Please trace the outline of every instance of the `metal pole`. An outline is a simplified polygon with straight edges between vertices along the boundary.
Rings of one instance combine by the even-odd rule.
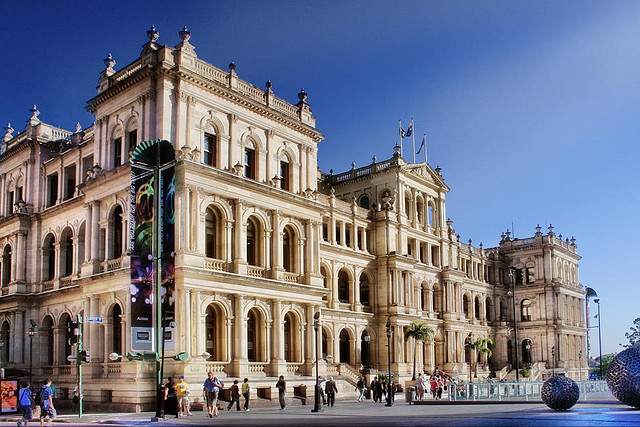
[[[601,381],[603,379],[602,364],[602,357],[601,336],[601,324],[600,303],[600,299],[594,299],[594,301],[598,306],[598,329],[599,351],[599,375]]]
[[[555,376],[555,346],[552,346],[551,350],[552,356],[552,376]]]
[[[83,319],[81,313],[77,316],[79,332],[77,344],[77,352],[76,356],[77,364],[78,386],[78,417],[81,418],[83,411],[83,405],[82,382],[82,368],[83,336]]]
[[[30,343],[30,355],[29,376],[29,382],[31,387],[33,387],[32,377],[33,361],[33,340],[34,330],[33,326],[32,326],[29,331]]]
[[[388,339],[388,365],[389,371],[388,382],[387,399],[387,403],[385,406],[389,407],[393,405],[392,397],[391,374],[392,376],[391,369],[391,363],[390,359],[391,355],[391,346],[390,348],[392,330],[391,329],[391,322],[389,318],[386,325],[387,330],[386,331]]]
[[[315,362],[316,374],[314,390],[314,407],[312,412],[320,412],[321,410],[320,406],[319,385],[319,352],[318,343],[319,321],[319,311],[314,316],[315,343]]]
[[[515,278],[513,277],[515,272],[515,267],[510,267],[510,273],[512,285],[512,293],[513,313],[514,319],[513,317],[514,327],[514,342],[515,358],[516,378],[516,382],[520,383],[519,382],[519,370],[518,349],[519,345],[517,335],[516,301],[515,292]],[[518,391],[519,393],[519,386]]]
[[[154,330],[155,338],[156,370],[156,409],[155,418],[159,419],[163,417],[161,406],[163,399],[161,395],[162,378],[161,375],[161,346],[165,336],[159,337],[162,332],[162,305],[160,288],[161,284],[161,269],[160,267],[162,251],[161,220],[161,193],[162,189],[160,183],[160,145],[156,145],[156,163],[153,167],[154,179],[154,190],[153,235],[154,283],[155,326]]]

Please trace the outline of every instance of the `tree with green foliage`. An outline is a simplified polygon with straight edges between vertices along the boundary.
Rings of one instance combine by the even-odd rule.
[[[640,316],[633,321],[633,326],[630,327],[630,332],[625,333],[625,337],[629,340],[629,344],[619,344],[625,348],[629,348],[635,346],[640,345]]]
[[[412,380],[415,380],[416,376],[416,360],[417,346],[418,342],[423,342],[430,341],[432,337],[435,333],[434,329],[428,326],[426,322],[419,322],[415,321],[411,323],[410,327],[405,334],[405,341],[407,341],[413,337],[414,342],[413,367],[413,371]]]
[[[488,359],[492,356],[492,350],[488,347],[494,344],[494,341],[489,337],[479,337],[470,345],[477,350],[478,356],[482,356],[484,360],[484,363],[488,363]],[[477,377],[477,368],[478,362],[476,357],[474,369],[474,377]]]
[[[612,353],[608,354],[602,355],[602,370],[603,376],[606,376],[606,373],[610,364],[614,358],[617,354],[615,353]],[[595,374],[599,376],[600,374],[600,362],[598,359],[598,361],[595,366],[596,367],[591,368],[590,373]],[[602,380],[605,378],[599,378]]]

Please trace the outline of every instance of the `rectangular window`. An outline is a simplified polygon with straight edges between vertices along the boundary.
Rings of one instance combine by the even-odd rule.
[[[75,194],[76,184],[76,169],[75,165],[65,167],[64,172],[64,195],[63,199],[66,200],[73,198]]]
[[[6,212],[7,210],[7,215],[9,215],[13,214],[14,210],[14,202],[15,204],[14,197],[14,191],[9,191],[7,195],[7,207]]]
[[[93,167],[93,155],[89,155],[89,156],[83,158],[82,163],[82,175],[81,179],[84,181],[82,182],[86,181],[87,173],[90,169],[91,171]]]
[[[432,246],[431,255],[431,259],[432,265],[438,267],[439,265],[439,261],[438,257],[439,253],[439,247],[437,246]]]
[[[518,285],[522,285],[523,283],[523,271],[521,268],[517,268],[515,272],[515,283]]]
[[[137,145],[137,130],[131,130],[128,134],[128,135],[129,157]]]
[[[16,190],[15,202],[17,203],[18,202],[23,201],[23,187],[17,187]]]
[[[526,270],[526,283],[529,284],[533,284],[535,281],[535,276],[534,267],[527,267]]]
[[[281,160],[280,165],[280,187],[284,190],[288,191],[290,190],[289,185],[290,187],[289,170],[289,163]]]
[[[363,230],[362,228],[358,228],[357,235],[357,247],[359,250],[363,250]]]
[[[53,206],[57,203],[58,195],[58,174],[54,173],[48,177],[48,181],[47,190],[48,190],[47,207]]]
[[[341,234],[341,230],[340,226],[337,221],[336,223],[335,234],[337,244],[341,244],[342,243]]]
[[[115,139],[113,143],[114,145],[114,167],[119,167],[122,163],[122,137],[121,139],[120,137]]]
[[[216,166],[217,162],[216,161],[216,136],[212,134],[206,133],[204,137],[203,150],[203,162],[208,165],[212,166]]]
[[[323,239],[326,243],[327,242],[329,241],[328,230],[329,225],[325,222],[324,221],[322,227]]]
[[[345,228],[345,245],[349,247],[351,246],[351,230],[350,225],[347,225]]]
[[[247,148],[245,151],[245,170],[244,176],[251,179],[255,179],[255,150]]]

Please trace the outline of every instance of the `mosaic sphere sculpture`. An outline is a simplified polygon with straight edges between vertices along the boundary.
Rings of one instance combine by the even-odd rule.
[[[563,375],[557,375],[545,381],[541,390],[541,396],[544,403],[550,408],[556,410],[565,410],[569,409],[575,405],[579,399],[580,393],[579,387],[575,381]]]
[[[640,347],[637,346],[626,349],[615,356],[608,368],[606,375],[606,381],[609,388],[613,395],[620,401],[625,404],[635,408],[640,409]]]

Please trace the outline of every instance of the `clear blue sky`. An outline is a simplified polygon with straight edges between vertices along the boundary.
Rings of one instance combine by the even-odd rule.
[[[94,95],[103,57],[112,52],[119,68],[136,59],[146,39],[145,31],[155,23],[162,44],[177,45],[180,28],[187,24],[199,57],[224,69],[234,60],[240,77],[261,87],[270,78],[276,95],[293,102],[301,87],[305,87],[319,127],[326,135],[319,152],[320,169],[342,171],[369,163],[374,154],[381,160],[391,156],[399,118],[406,124],[414,116],[418,142],[424,132],[428,135],[428,161],[434,167],[439,164],[450,188],[447,211],[463,241],[473,239],[474,245],[497,246],[501,232],[514,225],[516,237],[532,236],[535,226],[553,224],[564,237],[575,236],[581,258],[580,282],[597,290],[601,298],[603,353],[618,351],[634,318],[640,316],[637,277],[639,231],[640,53],[640,2],[634,1],[339,1],[166,1],[144,2],[36,1],[4,1],[0,18],[3,63],[0,69],[0,125],[10,121],[17,131],[23,130],[32,104],[37,104],[43,121],[73,130],[77,121],[87,128],[94,119],[84,110],[85,102]],[[597,332],[592,349],[597,356]],[[407,146],[404,158],[411,159]]]

